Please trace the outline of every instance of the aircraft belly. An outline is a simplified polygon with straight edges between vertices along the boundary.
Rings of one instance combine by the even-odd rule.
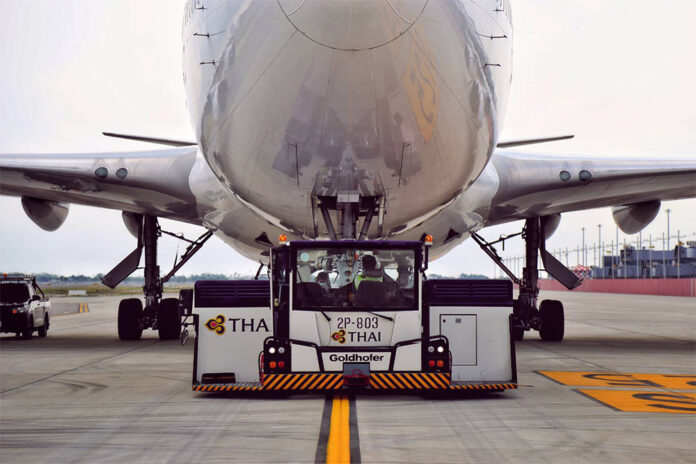
[[[470,12],[459,2],[429,2],[408,28],[399,19],[379,8],[374,20],[386,31],[399,30],[400,36],[378,47],[350,51],[333,48],[309,38],[281,15],[277,2],[251,2],[231,10],[234,20],[218,50],[220,57],[203,98],[198,117],[202,150],[216,175],[244,202],[299,234],[312,235],[311,199],[318,179],[349,166],[367,174],[372,189],[386,197],[385,234],[395,234],[412,226],[414,220],[434,215],[471,185],[486,165],[497,137],[498,112],[497,87],[501,76],[509,79],[509,72],[484,66],[490,51],[482,41]],[[325,38],[331,29],[326,27],[316,33]]]

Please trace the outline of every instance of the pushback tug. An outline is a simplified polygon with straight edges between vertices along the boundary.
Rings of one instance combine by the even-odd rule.
[[[511,337],[512,283],[506,280],[426,280],[430,235],[422,241],[373,241],[357,240],[289,242],[281,235],[281,245],[270,250],[269,280],[223,281],[198,281],[193,290],[183,291],[180,298],[196,329],[193,370],[193,390],[209,392],[267,392],[328,392],[349,389],[384,391],[426,391],[501,390],[517,388],[514,342]]]

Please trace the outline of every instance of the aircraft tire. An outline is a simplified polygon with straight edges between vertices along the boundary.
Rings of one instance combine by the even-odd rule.
[[[162,340],[174,340],[179,338],[181,331],[181,318],[179,312],[179,300],[176,298],[166,298],[161,301],[158,310],[158,326],[159,338]]]
[[[121,340],[137,340],[141,338],[143,329],[142,328],[142,312],[143,312],[141,300],[136,298],[122,299],[119,304],[118,315],[118,335]]]
[[[564,309],[562,303],[557,300],[545,300],[541,302],[539,309],[541,317],[541,324],[539,330],[540,337],[544,341],[562,341],[564,334]]]
[[[38,328],[38,336],[41,337],[46,337],[49,327],[49,317],[47,313],[44,318],[44,322],[42,326]]]

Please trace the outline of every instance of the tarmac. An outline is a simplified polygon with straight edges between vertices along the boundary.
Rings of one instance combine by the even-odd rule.
[[[535,332],[516,344],[519,390],[449,398],[361,395],[344,399],[319,396],[257,397],[221,396],[191,391],[193,339],[183,347],[176,341],[161,342],[154,331],[146,331],[141,341],[121,342],[116,335],[117,297],[53,298],[54,305],[76,310],[54,317],[47,337],[23,340],[7,334],[0,337],[0,462],[112,462],[116,463],[185,462],[325,462],[340,462],[395,463],[608,462],[615,463],[696,462],[696,298],[542,292],[542,297],[564,300],[566,315],[566,337],[562,343],[541,342]],[[349,455],[336,455],[332,446],[344,437]],[[339,431],[341,420],[349,425]]]

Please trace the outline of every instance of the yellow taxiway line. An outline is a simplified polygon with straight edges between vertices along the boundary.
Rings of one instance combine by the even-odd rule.
[[[330,432],[328,441],[326,461],[327,464],[347,464],[351,462],[350,457],[350,428],[349,417],[350,409],[349,400],[346,395],[336,395],[333,400],[331,419]]]

